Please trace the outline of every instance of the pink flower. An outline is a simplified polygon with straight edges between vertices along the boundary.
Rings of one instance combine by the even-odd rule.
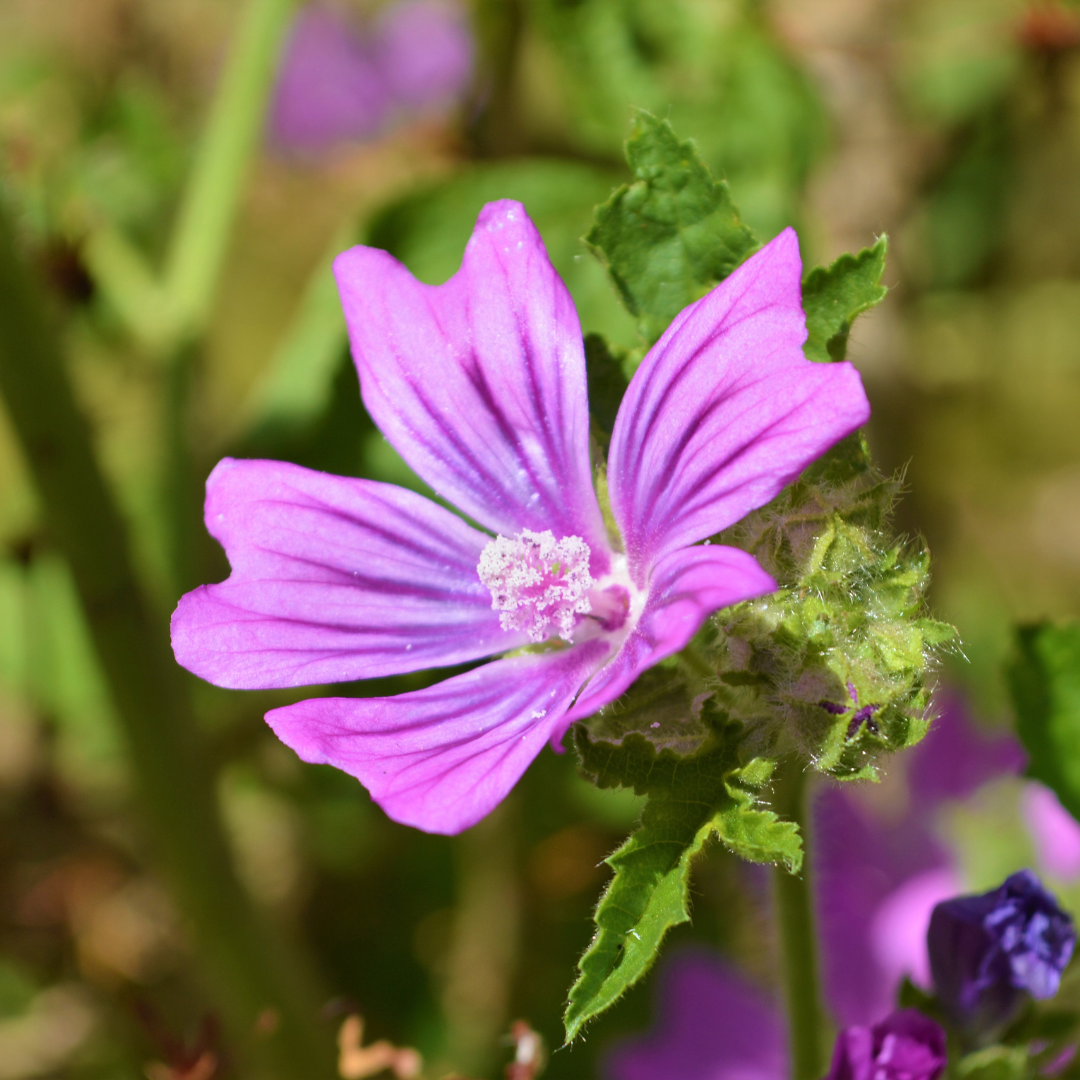
[[[830,445],[865,422],[870,412],[857,372],[848,364],[815,364],[804,359],[798,238],[788,229],[701,300],[683,310],[640,365],[624,398],[611,439],[606,481],[614,527],[609,534],[593,484],[582,335],[574,307],[522,205],[502,200],[483,209],[458,273],[442,286],[424,286],[385,251],[357,246],[337,258],[335,268],[366,408],[390,443],[436,492],[489,532],[483,532],[432,501],[395,486],[322,474],[280,462],[224,460],[207,480],[206,525],[227,550],[233,575],[183,597],[173,618],[173,646],[180,664],[218,685],[242,688],[288,687],[387,675],[462,663],[546,642],[540,650],[495,660],[427,689],[384,698],[314,698],[267,713],[273,731],[305,761],[332,764],[359,778],[391,818],[432,832],[455,833],[478,821],[503,799],[547,740],[557,747],[569,725],[616,699],[646,669],[685,647],[711,611],[774,590],[774,581],[742,550],[702,542],[769,500]]]
[[[317,151],[343,141],[371,139],[383,129],[392,102],[385,78],[368,45],[337,12],[315,6],[302,9],[294,20],[285,48],[269,114],[269,128],[276,145],[300,151]]]
[[[384,132],[393,121],[413,115],[445,112],[464,96],[472,76],[474,46],[463,7],[454,0],[401,0],[384,8],[373,26],[354,25],[335,9],[314,4],[302,8],[294,19],[284,51],[269,115],[269,132],[277,147],[302,153],[318,153],[344,142],[368,140]]]
[[[1033,781],[1026,785],[1021,802],[1022,814],[1034,844],[1039,864],[1046,873],[1068,883],[1080,878],[1080,824],[1061,804],[1054,792],[1040,783]]]

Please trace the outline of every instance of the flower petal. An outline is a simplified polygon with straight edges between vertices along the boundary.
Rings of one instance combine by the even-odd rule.
[[[709,614],[718,609],[774,591],[777,584],[746,551],[726,546],[710,545],[687,548],[664,557],[653,571],[648,600],[636,626],[623,644],[619,652],[587,685],[553,738],[557,743],[573,721],[587,717],[625,692],[641,673],[686,646]]]
[[[608,465],[608,481],[613,513],[624,538],[632,575],[640,583],[654,562],[671,551],[713,535],[765,503],[831,445],[866,422],[870,409],[857,372],[849,363],[818,364],[805,360],[801,347],[807,333],[801,303],[801,265],[796,234],[789,228],[698,302],[683,310],[642,362],[625,395],[614,428]]]
[[[183,666],[214,684],[235,688],[287,687],[382,676],[472,660],[526,644],[524,635],[504,632],[475,568],[488,538],[439,505],[405,489],[360,479],[338,477],[279,462],[224,459],[208,478],[205,517],[208,529],[224,546],[233,570],[228,581],[198,588],[181,599],[172,621],[174,653]]]
[[[498,660],[423,690],[386,698],[315,698],[269,712],[265,718],[280,739],[308,763],[328,763],[358,778],[391,819],[434,833],[455,834],[476,823],[504,799],[558,724],[581,684],[602,660],[608,644],[598,640],[557,652]]]
[[[585,368],[581,332],[573,302],[549,260],[541,238],[520,204],[506,200],[487,205],[481,213],[457,274],[441,286],[425,286],[384,250],[356,246],[338,257],[334,266],[366,407],[388,440],[431,487],[482,525],[509,537],[526,528],[582,537],[594,552],[593,575],[606,571],[606,535],[591,479]]]

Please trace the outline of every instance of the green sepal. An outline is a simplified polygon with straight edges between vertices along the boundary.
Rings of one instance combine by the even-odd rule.
[[[633,132],[626,144],[626,156],[635,179],[630,185],[622,185],[596,211],[595,222],[585,240],[609,271],[628,310],[638,318],[639,331],[649,344],[657,340],[680,310],[700,298],[761,246],[751,229],[741,221],[726,183],[714,179],[691,140],[679,140],[670,124],[642,110],[635,116]]]
[[[818,362],[840,361],[845,358],[849,334],[855,318],[882,300],[888,290],[881,283],[887,254],[887,238],[883,235],[873,246],[858,253],[841,255],[828,267],[816,267],[803,281],[802,299],[806,320],[808,336],[803,348],[807,359]]]
[[[719,724],[696,752],[685,756],[667,748],[658,751],[640,732],[628,731],[618,743],[595,740],[583,725],[576,726],[574,735],[583,770],[599,787],[628,787],[649,798],[639,827],[607,861],[615,872],[599,903],[594,918],[598,930],[578,966],[580,975],[570,992],[564,1021],[567,1044],[579,1034],[585,1023],[612,1004],[648,971],[669,928],[689,920],[688,889],[691,860],[714,835],[743,858],[782,865],[793,873],[801,868],[801,841],[796,824],[781,821],[773,811],[758,809],[756,803],[773,770],[773,762],[756,759],[739,766],[737,728]],[[662,704],[663,691],[656,685],[651,690],[652,704]]]
[[[1017,732],[1029,756],[1027,774],[1043,782],[1055,792],[1063,805],[1074,817],[1080,817],[1080,623],[1071,622],[1044,622],[1019,628],[1016,637],[1016,652],[1007,672],[1009,685],[1017,716]]]
[[[749,758],[796,751],[816,769],[840,779],[875,779],[881,757],[916,744],[928,730],[931,716],[930,675],[936,655],[956,644],[956,629],[929,616],[925,602],[931,560],[923,546],[899,543],[888,534],[889,515],[900,486],[898,480],[882,478],[871,468],[862,436],[849,437],[768,505],[716,539],[748,550],[781,586],[775,593],[718,612],[684,652],[643,675],[626,695],[586,722],[592,738],[617,742],[634,731],[656,748],[685,755],[696,753],[714,733],[710,716],[741,725],[743,756]]]

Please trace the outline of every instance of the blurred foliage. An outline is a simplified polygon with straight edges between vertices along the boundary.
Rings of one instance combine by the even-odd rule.
[[[1028,773],[1051,788],[1074,817],[1080,817],[1080,623],[1044,623],[1020,628],[1017,633],[1016,654],[1009,670],[1009,680],[1017,717],[1017,731],[1029,755]]]
[[[935,551],[935,613],[959,628],[962,648],[944,664],[995,723],[1009,720],[1001,663],[1013,650],[1013,621],[1076,617],[1080,601],[1080,52],[1066,31],[1077,7],[1020,0],[910,0],[811,5],[781,0],[519,0],[513,24],[482,37],[503,51],[483,61],[474,100],[457,115],[425,120],[317,160],[288,161],[268,148],[248,184],[208,331],[179,378],[150,357],[91,275],[81,245],[102,224],[121,231],[148,265],[159,265],[237,6],[209,0],[85,0],[77,6],[45,0],[0,8],[0,164],[4,194],[18,209],[25,251],[49,286],[82,404],[95,425],[98,452],[131,526],[140,567],[164,613],[185,581],[220,579],[226,568],[199,525],[201,480],[222,452],[276,456],[332,471],[414,483],[363,411],[328,276],[328,254],[354,236],[389,248],[426,281],[453,273],[477,209],[491,197],[525,201],[576,301],[589,347],[593,415],[601,442],[644,341],[584,242],[595,204],[626,199],[651,180],[621,164],[635,109],[648,108],[694,142],[759,237],[797,224],[809,266],[864,247],[861,286],[878,287],[877,234],[890,233],[889,299],[848,333],[857,303],[837,322],[809,311],[813,359],[849,344],[875,405],[869,440],[885,473],[908,466],[896,523]],[[348,1009],[361,1009],[371,1036],[421,1048],[432,1073],[498,1074],[498,1034],[520,1014],[556,1043],[568,973],[589,942],[588,916],[607,879],[601,865],[643,808],[633,791],[600,791],[577,778],[572,756],[542,755],[508,805],[509,821],[481,843],[427,837],[389,823],[355,783],[329,769],[300,765],[265,734],[260,713],[299,695],[238,695],[197,687],[199,714],[238,860],[257,899],[311,949],[328,992],[327,1037]],[[167,893],[155,881],[144,824],[131,806],[125,754],[66,569],[57,557],[5,417],[0,419],[0,1015],[51,1016],[39,995],[78,986],[66,1016],[95,1018],[52,1072],[77,1079],[130,1080],[166,1056],[161,1035],[195,1037],[207,1002]],[[689,879],[695,918],[670,933],[717,943],[768,982],[774,979],[759,890],[721,845],[711,845]],[[948,834],[970,879],[1032,860],[1010,788],[956,813]],[[550,1068],[563,1078],[589,1077],[610,1038],[644,1022],[646,998],[635,988]],[[879,566],[905,604],[925,571],[916,541]],[[390,693],[424,684],[413,677],[334,689],[334,693]],[[682,276],[690,300],[720,274],[710,267]],[[479,121],[497,106],[508,119],[482,144]],[[1028,662],[1048,678],[1040,637],[1028,639]],[[808,279],[807,294],[835,300],[826,274]],[[882,735],[860,720],[859,755]],[[856,708],[832,722],[845,738]],[[859,702],[877,702],[878,686],[859,690]],[[488,1028],[464,1032],[486,1007]]]

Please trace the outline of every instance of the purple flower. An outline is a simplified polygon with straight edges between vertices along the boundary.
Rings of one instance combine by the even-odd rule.
[[[366,34],[329,8],[312,5],[298,12],[286,45],[270,111],[270,133],[277,145],[302,152],[319,152],[339,143],[370,139],[383,131],[394,111],[425,112],[450,106],[465,92],[471,77],[474,45],[460,6],[451,0],[403,0],[384,9],[376,25]]]
[[[735,969],[702,950],[680,952],[663,964],[656,988],[658,1020],[646,1035],[621,1040],[603,1059],[602,1075],[608,1080],[787,1080],[789,1066],[783,1017],[777,1006]],[[838,1035],[828,1080],[937,1080],[946,1064],[946,1037],[940,1026],[914,1010],[897,1011],[872,1026],[850,1026]]]
[[[1062,805],[1053,791],[1037,782],[1031,782],[1026,786],[1022,799],[1022,812],[1035,846],[1039,864],[1048,873],[1065,881],[1072,881],[1080,876],[1080,824]]]
[[[473,41],[460,7],[445,0],[403,0],[385,9],[376,29],[375,38],[378,61],[392,96],[400,105],[418,110],[428,110],[452,103],[462,95],[470,82],[473,60]]]
[[[657,983],[657,1022],[646,1035],[623,1040],[604,1058],[602,1075],[609,1080],[786,1080],[789,1070],[784,1023],[777,1007],[740,973],[702,950],[680,952],[664,963]]]
[[[962,696],[954,690],[944,693],[940,717],[935,720],[928,735],[911,753],[908,765],[908,780],[915,808],[922,814],[932,813],[944,800],[965,800],[991,779],[1008,775],[1018,775],[1024,768],[1027,757],[1019,741],[1010,733],[992,731],[974,721]]]
[[[990,779],[1016,773],[1024,763],[1023,750],[1011,735],[991,735],[971,720],[961,697],[946,692],[941,711],[923,742],[893,762],[891,774],[876,791],[893,810],[893,815],[873,813],[867,802],[845,785],[825,786],[814,799],[815,866],[813,875],[818,920],[822,941],[822,973],[828,1002],[841,1025],[870,1025],[892,1007],[897,987],[905,974],[927,989],[931,986],[925,935],[934,905],[961,892],[962,885],[950,853],[936,837],[935,822],[940,806],[947,800],[969,797]]]
[[[627,391],[612,432],[606,478],[611,524],[606,523],[593,486],[582,335],[572,301],[521,204],[502,200],[482,210],[459,272],[442,286],[423,285],[385,251],[356,246],[334,263],[365,405],[386,438],[429,486],[488,532],[482,532],[436,503],[396,486],[320,474],[280,462],[224,460],[209,477],[205,522],[230,557],[232,576],[184,596],[173,618],[173,644],[179,663],[218,685],[242,688],[288,687],[389,675],[467,662],[544,643],[545,648],[499,659],[426,689],[387,698],[314,698],[267,714],[272,729],[306,761],[333,764],[358,778],[392,819],[435,832],[456,833],[479,820],[503,799],[547,740],[557,746],[569,725],[618,698],[644,670],[685,647],[712,610],[771,591],[776,585],[748,553],[702,542],[767,501],[831,444],[866,421],[870,411],[857,373],[849,364],[815,364],[805,360],[798,241],[789,228],[702,299],[683,310],[642,362]]]
[[[838,1035],[827,1080],[937,1080],[946,1067],[946,1034],[940,1026],[914,1009],[893,1011],[885,1020],[870,1027],[860,1026],[849,1027]]]
[[[1010,876],[1001,887],[981,895],[961,896],[939,904],[932,914],[928,936],[931,971],[939,1000],[961,1025],[974,1032],[989,1032],[1009,1019],[1026,994],[1043,999],[1056,995],[1062,973],[1071,956],[1077,939],[1073,922],[1031,871],[1024,870]]]
[[[269,126],[272,138],[280,145],[302,151],[319,151],[342,141],[370,139],[384,127],[390,104],[389,90],[380,67],[354,29],[334,11],[312,6],[298,12],[285,48],[270,110]]]

